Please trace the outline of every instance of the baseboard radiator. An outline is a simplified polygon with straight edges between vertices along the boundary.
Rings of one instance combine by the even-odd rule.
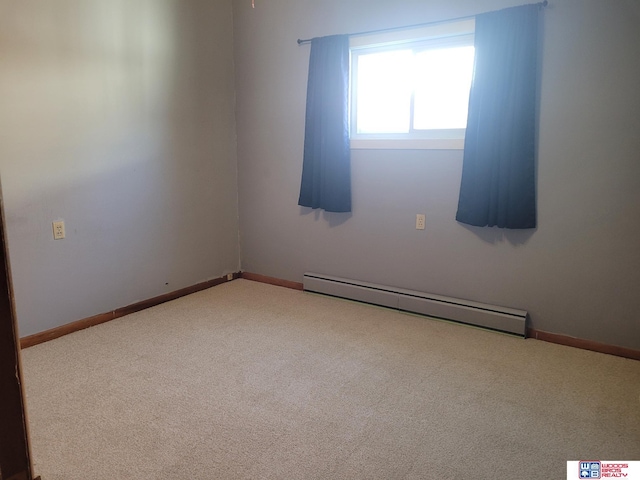
[[[395,309],[454,321],[518,335],[525,337],[527,312],[511,308],[497,306],[415,291],[380,285],[314,273],[305,273],[303,281],[304,290],[368,303]]]

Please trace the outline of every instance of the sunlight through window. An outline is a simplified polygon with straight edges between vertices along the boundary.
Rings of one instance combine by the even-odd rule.
[[[360,56],[358,66],[357,98],[358,133],[404,133],[409,132],[410,126],[411,99],[413,88],[412,76],[414,55],[411,49],[369,54]]]
[[[467,120],[468,101],[473,77],[475,50],[473,44],[474,22],[466,20],[404,31],[396,31],[355,39],[351,45],[351,148],[462,148]]]
[[[466,128],[469,95],[473,72],[474,46],[422,51],[415,55],[414,127],[416,130]]]

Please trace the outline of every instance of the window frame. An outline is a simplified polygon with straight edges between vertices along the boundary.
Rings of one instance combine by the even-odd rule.
[[[411,49],[415,52],[449,47],[474,45],[475,17],[467,19],[440,23],[419,27],[399,29],[381,33],[353,36],[350,40],[350,97],[349,101],[350,139],[351,149],[463,149],[465,128],[417,130],[413,129],[413,95],[411,99],[410,116],[410,133],[357,133],[357,109],[355,93],[358,79],[357,62],[358,56],[373,53],[405,49]]]

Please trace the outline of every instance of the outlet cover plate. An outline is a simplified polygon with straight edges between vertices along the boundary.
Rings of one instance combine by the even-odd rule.
[[[65,230],[64,221],[55,221],[52,223],[53,229],[53,235],[55,240],[64,239],[65,237]]]

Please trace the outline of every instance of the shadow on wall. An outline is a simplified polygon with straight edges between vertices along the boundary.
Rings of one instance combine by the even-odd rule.
[[[339,226],[343,224],[352,217],[352,213],[350,212],[343,213],[329,212],[318,209],[313,209],[309,207],[300,207],[300,215],[303,216],[314,214],[314,218],[317,222],[321,217],[329,224],[329,227],[335,227]]]
[[[479,227],[463,224],[458,222],[458,224],[466,229],[488,244],[497,244],[506,241],[515,246],[526,245],[537,230],[537,226],[535,229],[518,230],[504,229],[496,227]],[[313,209],[309,207],[300,207],[300,215],[303,216],[314,214],[314,221],[319,221],[322,217],[329,225],[329,227],[336,227],[341,225],[348,221],[353,215],[351,212],[347,213],[340,213],[328,212],[318,209]]]
[[[515,246],[526,245],[537,230],[537,227],[533,229],[517,230],[506,229],[495,227],[479,227],[463,224],[458,221],[458,224],[474,234],[483,241],[489,244],[496,244],[506,241]]]

